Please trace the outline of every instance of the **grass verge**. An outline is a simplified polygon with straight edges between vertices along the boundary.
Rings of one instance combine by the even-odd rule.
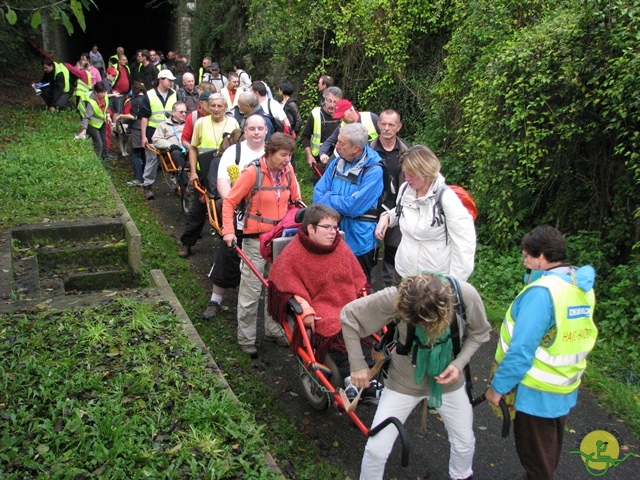
[[[339,467],[324,459],[325,452],[311,440],[300,433],[300,427],[285,411],[272,386],[265,384],[263,376],[253,365],[247,355],[243,354],[237,345],[236,332],[226,321],[206,322],[199,321],[210,295],[192,273],[186,260],[177,257],[175,241],[158,224],[138,189],[125,186],[126,181],[130,180],[131,172],[128,166],[121,164],[111,172],[113,182],[142,236],[143,279],[147,279],[150,269],[161,269],[190,318],[195,319],[194,325],[204,342],[211,350],[216,361],[233,390],[247,409],[253,413],[269,450],[286,477],[292,479],[333,479],[346,477]]]
[[[247,475],[252,478],[279,478],[264,463],[263,444],[249,413],[229,398],[228,391],[218,385],[207,357],[189,340],[168,306],[124,298],[101,307],[79,310],[0,316],[0,355],[3,367],[0,371],[0,412],[5,422],[0,440],[0,476],[5,479],[42,478],[142,478],[236,478]]]
[[[96,161],[90,142],[73,140],[79,125],[76,113],[38,111],[24,109],[2,108],[0,112],[0,124],[2,128],[0,139],[0,175],[4,180],[4,185],[0,192],[0,230],[24,223],[74,219],[118,215],[115,199],[109,193],[108,174],[100,163]]]

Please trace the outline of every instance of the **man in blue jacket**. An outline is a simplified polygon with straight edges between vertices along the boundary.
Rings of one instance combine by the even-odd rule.
[[[321,203],[338,211],[343,216],[339,226],[345,233],[345,240],[355,255],[371,284],[371,271],[375,263],[375,255],[377,243],[374,234],[377,218],[377,206],[384,189],[383,172],[380,156],[368,146],[368,131],[361,123],[351,123],[340,128],[336,149],[339,156],[330,163],[325,172],[314,188],[313,203]]]
[[[596,343],[597,329],[593,321],[595,270],[590,265],[577,268],[565,263],[566,245],[561,233],[553,227],[546,225],[535,228],[524,237],[521,244],[524,265],[527,269],[524,289],[511,305],[505,316],[495,357],[498,367],[485,398],[497,406],[502,396],[515,389],[515,409],[514,432],[516,451],[525,471],[524,480],[553,479],[560,459],[566,415],[576,404],[581,377],[586,367],[586,358]]]

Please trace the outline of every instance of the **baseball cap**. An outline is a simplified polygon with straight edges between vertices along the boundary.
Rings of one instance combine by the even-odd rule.
[[[106,72],[109,74],[116,76],[118,74],[115,68],[111,67],[109,67]]]
[[[203,92],[202,92],[199,97],[199,101],[208,101],[209,98],[211,94],[211,92],[207,91]]]
[[[335,112],[333,116],[334,119],[341,119],[346,111],[353,107],[353,105],[350,101],[346,99],[342,99],[337,102]]]
[[[215,62],[211,64],[210,70],[215,70],[219,71],[220,69],[218,63],[215,63]]]
[[[156,78],[161,79],[166,78],[171,80],[175,80],[175,76],[171,73],[171,71],[167,69],[163,69],[158,73],[158,77]]]

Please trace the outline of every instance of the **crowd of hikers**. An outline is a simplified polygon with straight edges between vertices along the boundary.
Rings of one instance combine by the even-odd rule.
[[[73,65],[46,59],[39,91],[49,109],[77,108],[82,122],[77,138],[91,137],[96,154],[108,163],[112,129],[118,140],[121,156],[131,156],[133,179],[127,184],[140,187],[145,198],[153,201],[159,149],[188,170],[189,182],[202,184],[218,202],[223,242],[216,252],[210,276],[214,286],[203,317],[207,321],[219,316],[226,289],[237,288],[237,340],[241,350],[253,358],[258,358],[257,324],[262,285],[255,271],[270,279],[265,304],[265,339],[284,347],[290,346],[281,326],[290,299],[300,303],[305,326],[314,333],[314,346],[319,362],[331,353],[343,378],[345,395],[378,405],[372,427],[391,415],[404,422],[416,405],[424,399],[443,419],[450,443],[449,478],[472,479],[475,444],[472,407],[465,388],[465,369],[480,345],[489,340],[490,328],[481,297],[468,280],[474,269],[476,247],[475,204],[466,190],[446,183],[438,157],[426,145],[412,145],[400,137],[402,115],[391,106],[379,113],[358,110],[328,75],[318,77],[318,104],[303,120],[290,81],[282,81],[277,87],[278,102],[266,81],[253,81],[241,60],[233,62],[233,70],[223,75],[218,64],[205,56],[196,70],[181,54],[142,49],[130,63],[121,47],[105,62],[96,45]],[[582,374],[598,333],[593,321],[595,271],[591,266],[575,267],[567,262],[567,248],[561,232],[545,224],[527,233],[521,242],[525,286],[509,308],[502,324],[487,401],[497,406],[505,398],[514,416],[515,445],[526,479],[552,479],[560,459],[565,417],[575,405]],[[305,210],[295,238],[272,264],[261,255],[261,237],[272,231],[302,198],[292,158],[298,142],[313,173],[313,203]],[[390,426],[368,440],[362,460],[360,479],[381,479],[397,432]],[[395,327],[395,344],[384,385],[371,380],[371,335],[386,326]],[[186,226],[180,238],[178,256],[188,258],[202,233],[208,213],[197,195],[192,195]],[[379,264],[384,289],[372,291],[374,266]],[[292,348],[303,341],[294,333]],[[236,246],[244,251],[245,261],[237,255]]]

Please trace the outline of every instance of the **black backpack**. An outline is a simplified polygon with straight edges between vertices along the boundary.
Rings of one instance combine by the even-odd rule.
[[[460,330],[457,317],[460,317],[463,328],[467,323],[466,308],[460,287],[458,281],[452,277],[446,276],[452,287],[456,295],[455,317],[450,325],[450,337],[452,341],[453,352],[453,358],[457,357],[461,350],[463,334]],[[386,345],[395,342],[396,353],[400,355],[407,355],[412,353],[414,364],[418,347],[418,341],[415,335],[415,326],[411,324],[407,324],[407,332],[406,343],[402,344],[397,341],[396,324],[396,320],[387,325],[387,331],[375,349],[383,351]],[[465,390],[471,403],[473,402],[472,387],[472,379],[469,364],[464,367],[463,372],[465,379]]]
[[[269,99],[267,102],[267,110],[266,115],[271,121],[274,129],[274,133],[278,132],[287,134],[291,136],[291,129],[285,124],[281,121],[275,118],[271,110],[270,105],[271,101]]]
[[[213,156],[206,174],[208,191],[211,198],[219,199],[220,195],[217,189],[217,181],[219,164],[221,159],[221,154]],[[241,142],[237,142],[235,145],[236,151],[235,160],[235,164],[239,165],[241,153]],[[200,163],[200,155],[205,155],[212,152],[206,152],[199,155],[198,158]]]

